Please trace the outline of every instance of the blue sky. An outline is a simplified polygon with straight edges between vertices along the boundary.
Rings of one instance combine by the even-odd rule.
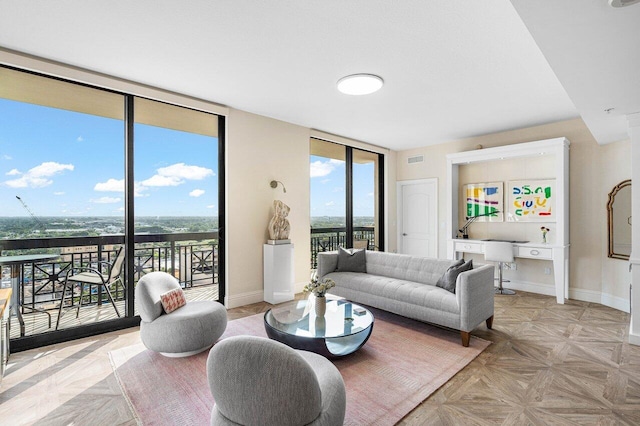
[[[312,155],[310,160],[311,202],[311,216],[339,216],[344,217],[346,208],[345,197],[345,161],[332,159]],[[354,164],[353,170],[354,216],[374,216],[374,162],[364,164]]]
[[[124,216],[124,128],[123,121],[4,99],[0,99],[0,184],[1,216],[28,216],[27,212],[15,197],[19,196],[36,216]],[[145,125],[135,124],[135,216],[217,216],[218,169],[217,142],[216,138]],[[311,216],[345,216],[345,163],[341,161],[312,155],[310,163],[311,189]],[[354,216],[374,216],[374,163],[354,164]]]
[[[19,196],[37,216],[124,216],[124,129],[122,121],[8,100],[0,98],[0,197],[3,216],[24,216],[29,215],[15,197]],[[217,216],[217,138],[137,124],[135,128],[135,207],[137,216]]]

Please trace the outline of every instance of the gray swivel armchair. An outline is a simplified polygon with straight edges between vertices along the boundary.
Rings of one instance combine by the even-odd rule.
[[[211,425],[261,425],[265,426],[324,425],[343,425],[346,406],[346,393],[343,379],[336,367],[324,357],[314,353],[296,350],[276,341],[252,336],[237,336],[223,339],[211,349],[207,362],[208,381],[215,401],[211,417]]]
[[[183,357],[197,354],[211,347],[225,331],[227,324],[227,313],[225,307],[217,301],[192,301],[168,314],[164,312],[161,302],[161,294],[180,287],[177,279],[168,273],[156,271],[143,276],[138,282],[135,289],[135,298],[138,311],[141,318],[140,334],[143,344],[149,349],[170,357]]]

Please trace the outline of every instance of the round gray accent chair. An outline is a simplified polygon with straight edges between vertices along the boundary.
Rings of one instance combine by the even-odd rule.
[[[237,336],[220,340],[210,351],[207,362],[207,376],[215,404],[212,410],[211,425],[274,425],[283,426],[306,425],[342,425],[345,417],[346,403],[346,392],[343,378],[333,363],[318,354],[293,349],[277,341],[253,336]]]
[[[176,278],[165,272],[156,271],[144,275],[138,282],[135,289],[136,307],[141,318],[140,331],[141,340],[148,349],[170,357],[184,357],[194,355],[210,348],[220,337],[225,331],[227,324],[227,315],[226,308],[217,301],[192,301],[168,314],[164,312],[159,295],[180,287],[179,283]]]

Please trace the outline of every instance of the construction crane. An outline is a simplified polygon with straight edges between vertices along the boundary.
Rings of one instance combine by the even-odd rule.
[[[45,230],[45,225],[41,222],[29,208],[25,202],[18,196],[16,195],[17,200],[21,203],[25,210],[29,213],[31,217],[36,223],[41,230]]]

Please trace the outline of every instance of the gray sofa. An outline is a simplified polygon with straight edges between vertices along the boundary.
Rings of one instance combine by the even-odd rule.
[[[488,328],[492,327],[494,311],[494,265],[486,265],[458,274],[455,283],[455,293],[435,285],[455,261],[423,258],[391,253],[372,251],[366,251],[366,272],[338,272],[338,252],[328,252],[318,253],[318,264],[317,275],[319,279],[331,278],[337,285],[328,292],[352,301],[418,320],[460,330],[463,346],[469,346],[470,332],[484,321]]]

